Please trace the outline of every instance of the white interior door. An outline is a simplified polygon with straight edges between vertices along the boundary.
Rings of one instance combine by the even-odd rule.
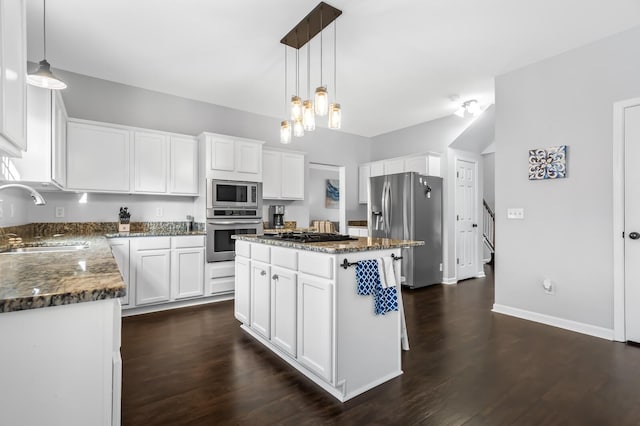
[[[624,203],[625,207],[624,218],[624,244],[625,274],[624,278],[625,286],[625,320],[626,340],[640,342],[640,261],[640,212],[640,170],[637,166],[637,160],[640,156],[640,105],[624,109],[624,143],[625,185]]]
[[[456,161],[456,247],[457,279],[460,280],[470,278],[475,276],[478,270],[477,263],[478,259],[477,252],[478,225],[477,214],[477,162],[458,159]]]

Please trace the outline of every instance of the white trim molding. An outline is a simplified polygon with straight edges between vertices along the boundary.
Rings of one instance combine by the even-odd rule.
[[[442,284],[449,285],[457,284],[458,281],[456,277],[443,277]]]
[[[498,304],[494,304],[492,311],[493,312],[535,322],[576,332],[608,340],[614,340],[614,330],[579,322],[574,321],[521,309]]]

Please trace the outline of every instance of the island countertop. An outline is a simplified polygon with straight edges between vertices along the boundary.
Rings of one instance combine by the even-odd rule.
[[[108,242],[102,235],[82,235],[24,240],[18,247],[88,244],[88,248],[73,251],[26,253],[0,253],[0,312],[9,312],[121,297],[125,295],[125,286],[115,260],[112,255]]]
[[[354,240],[323,242],[306,243],[285,241],[274,239],[266,238],[262,235],[241,234],[232,236],[233,239],[276,246],[316,252],[332,254],[337,254],[377,250],[382,250],[400,248],[407,248],[424,245],[425,241],[399,240],[383,238],[361,237]]]

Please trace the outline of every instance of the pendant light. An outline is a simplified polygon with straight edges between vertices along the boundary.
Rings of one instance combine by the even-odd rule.
[[[310,46],[311,44],[310,39],[307,44],[307,99],[303,103],[303,125],[305,131],[315,131],[315,115],[313,106],[313,102],[310,98]],[[309,39],[309,33],[309,29],[310,23],[308,20],[307,25],[307,39]]]
[[[336,51],[337,41],[337,31],[336,26],[337,24],[334,20],[334,103],[329,104],[329,114],[328,127],[331,129],[340,129],[341,125],[341,107],[339,103],[337,103],[337,71],[336,60],[337,56]]]
[[[50,69],[50,65],[46,59],[46,0],[43,0],[43,53],[44,58],[39,62],[39,66],[37,70],[27,75],[27,83],[35,86],[53,90],[59,90],[64,89],[67,87],[66,83],[52,73]]]
[[[319,116],[323,116],[327,115],[328,111],[328,95],[326,87],[323,83],[323,21],[322,6],[321,5],[320,14],[320,81],[320,86],[315,89],[315,113]]]
[[[287,144],[291,142],[291,138],[292,132],[291,124],[289,120],[285,120],[281,122],[280,137],[280,143]],[[287,69],[287,45],[284,46],[285,58],[284,89],[285,111],[285,117],[287,113]]]

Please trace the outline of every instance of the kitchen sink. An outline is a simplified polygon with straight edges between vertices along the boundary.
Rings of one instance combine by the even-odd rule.
[[[16,248],[12,248],[5,252],[5,254],[20,254],[33,253],[56,252],[71,252],[86,249],[90,246],[87,244],[77,244],[75,245],[66,245],[46,246],[28,247]]]

